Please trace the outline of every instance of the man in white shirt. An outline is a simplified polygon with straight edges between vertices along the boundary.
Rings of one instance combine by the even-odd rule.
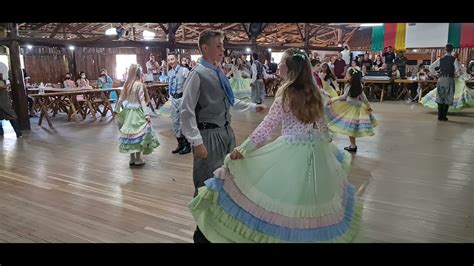
[[[345,62],[347,67],[351,65],[351,58],[350,53],[351,55],[350,47],[346,44],[343,51],[341,51],[342,58]]]

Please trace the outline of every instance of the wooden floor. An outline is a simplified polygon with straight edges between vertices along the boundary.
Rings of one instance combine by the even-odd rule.
[[[0,242],[192,242],[192,235],[195,225],[186,206],[193,194],[191,155],[174,155],[169,152],[176,147],[169,118],[153,117],[154,125],[162,145],[153,154],[145,157],[147,163],[143,169],[129,169],[127,156],[118,152],[116,124],[108,118],[94,122],[66,122],[66,116],[53,117],[54,129],[36,126],[37,118],[31,120],[33,129],[17,140],[8,122],[2,121],[7,134],[0,142]],[[435,113],[418,105],[408,105],[402,102],[372,103],[379,123],[374,137],[358,139],[359,151],[354,157],[350,180],[358,189],[358,194],[364,203],[362,230],[356,242],[474,242],[474,109],[465,110],[458,115],[449,116],[450,122],[438,122]],[[240,144],[264,116],[252,114],[234,114],[232,124]],[[338,135],[334,141],[340,148],[348,145],[348,138]]]

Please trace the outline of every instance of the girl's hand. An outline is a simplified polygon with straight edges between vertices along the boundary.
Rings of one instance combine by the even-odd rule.
[[[243,158],[242,154],[239,152],[235,150],[230,154],[230,159],[233,160],[238,160]]]

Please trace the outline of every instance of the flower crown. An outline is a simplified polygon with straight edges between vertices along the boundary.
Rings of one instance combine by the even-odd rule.
[[[304,60],[306,60],[307,55],[306,55],[305,51],[298,49],[294,52],[293,57],[298,57]]]

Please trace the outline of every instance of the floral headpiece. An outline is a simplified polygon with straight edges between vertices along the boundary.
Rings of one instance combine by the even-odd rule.
[[[293,55],[293,57],[298,57],[304,60],[306,60],[307,55],[306,55],[305,51],[299,49],[295,51]]]

